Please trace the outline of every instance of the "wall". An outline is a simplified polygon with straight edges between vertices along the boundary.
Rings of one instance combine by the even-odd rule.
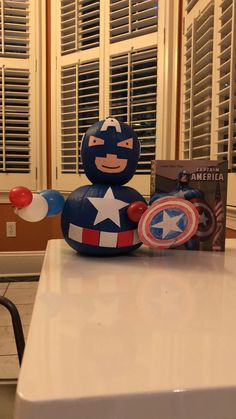
[[[236,230],[228,229],[226,231],[226,237],[229,238],[236,238]]]
[[[60,227],[60,215],[50,218],[46,218],[40,222],[34,223],[30,223],[23,220],[14,214],[14,211],[10,204],[0,204],[0,251],[25,251],[27,250],[31,251],[36,250],[45,250],[48,240],[51,239],[62,238],[62,235]],[[6,221],[16,221],[16,237],[6,237]]]

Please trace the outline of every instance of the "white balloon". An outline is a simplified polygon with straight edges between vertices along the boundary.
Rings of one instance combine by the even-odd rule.
[[[33,192],[33,197],[32,202],[28,206],[21,209],[18,209],[17,214],[19,217],[26,221],[31,222],[36,222],[41,220],[46,217],[48,210],[48,205],[46,199],[42,196],[38,194],[34,193]]]

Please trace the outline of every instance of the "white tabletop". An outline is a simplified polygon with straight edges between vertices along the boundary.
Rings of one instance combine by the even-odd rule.
[[[104,258],[82,256],[77,254],[62,240],[49,241],[43,266],[31,324],[18,385],[15,419],[224,419],[236,419],[236,240],[227,240],[226,253],[173,250],[163,252],[153,251],[143,247],[133,253],[123,256]]]

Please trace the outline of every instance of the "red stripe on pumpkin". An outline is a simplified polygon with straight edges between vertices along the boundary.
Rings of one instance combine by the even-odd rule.
[[[118,234],[117,247],[126,247],[131,246],[133,245],[133,241],[134,237],[133,230],[128,230],[130,231],[120,232]]]
[[[82,237],[82,243],[90,245],[99,246],[100,232],[101,231],[89,229],[85,228],[83,228]]]

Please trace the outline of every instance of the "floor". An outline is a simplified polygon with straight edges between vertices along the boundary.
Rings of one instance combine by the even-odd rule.
[[[6,308],[0,305],[0,380],[5,379],[17,379],[19,372],[19,365],[11,320],[10,314]],[[10,283],[0,283],[0,295],[3,295],[11,300],[17,307],[21,318],[25,339],[26,341],[29,328],[35,298],[38,285],[38,282],[12,282]]]

